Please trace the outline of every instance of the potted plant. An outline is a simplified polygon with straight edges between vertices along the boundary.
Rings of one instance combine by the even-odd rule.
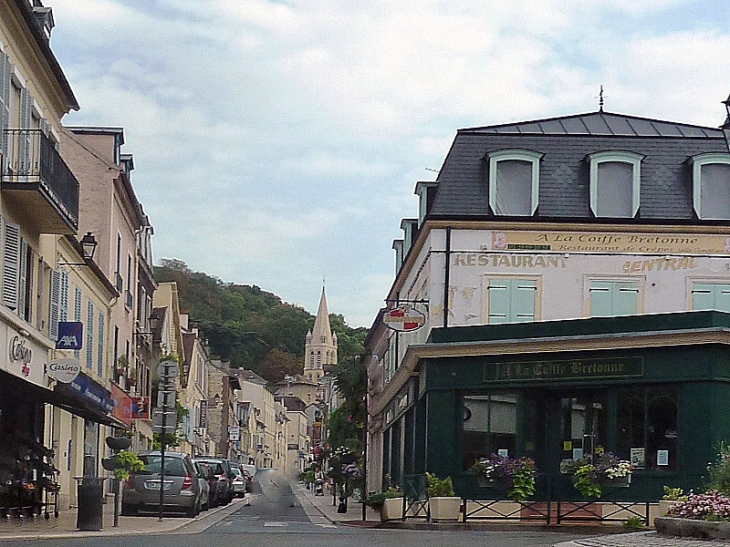
[[[398,488],[390,487],[385,491],[371,494],[364,502],[372,508],[379,511],[382,522],[390,520],[403,519],[403,494]]]
[[[625,460],[621,460],[616,456],[608,452],[603,452],[592,457],[588,456],[574,460],[566,460],[561,463],[561,473],[571,475],[574,488],[584,497],[597,499],[602,496],[604,487],[626,487],[630,486],[632,468],[629,462]]]
[[[662,497],[659,501],[659,516],[663,516],[667,515],[673,506],[680,502],[687,501],[689,495],[685,495],[682,488],[673,488],[665,485],[663,488],[664,493]]]
[[[441,480],[436,476],[426,472],[430,519],[434,522],[458,522],[461,505],[461,498],[456,496],[454,491],[451,476]]]
[[[116,480],[121,482],[129,479],[130,472],[141,471],[145,468],[144,462],[137,457],[137,455],[126,450],[121,450],[110,458],[104,458],[102,461],[103,468],[109,471],[112,471]]]
[[[536,469],[535,462],[528,457],[514,458],[492,454],[490,458],[483,458],[478,461],[470,468],[470,472],[478,477],[481,485],[494,487],[506,493],[507,497],[516,502],[522,502],[535,493],[535,485]]]

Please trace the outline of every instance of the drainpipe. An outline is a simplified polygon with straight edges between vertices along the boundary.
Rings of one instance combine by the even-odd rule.
[[[443,326],[444,328],[448,327],[448,323],[449,295],[450,269],[451,232],[451,227],[446,227],[445,257],[444,278],[444,297]]]

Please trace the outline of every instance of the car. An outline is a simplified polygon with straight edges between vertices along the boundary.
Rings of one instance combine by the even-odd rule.
[[[247,478],[238,466],[232,466],[233,480],[232,482],[233,484],[234,495],[241,497],[245,496],[248,480]]]
[[[193,461],[200,487],[200,499],[199,506],[201,511],[207,511],[210,507],[210,486],[208,482],[208,473],[209,469],[204,469],[205,464],[199,463]]]
[[[233,476],[231,465],[229,460],[225,458],[213,457],[201,457],[196,460],[205,463],[210,467],[217,479],[216,498],[220,504],[227,504],[231,502],[235,495],[233,490],[233,486],[232,482]]]
[[[194,460],[202,472],[208,486],[209,497],[208,499],[209,505],[208,503],[209,508],[217,507],[219,503],[217,492],[218,486],[218,479],[213,472],[210,466],[206,463],[198,460]]]
[[[201,495],[200,485],[192,459],[185,453],[166,451],[164,455],[164,501],[163,510],[184,512],[189,519],[200,513]],[[162,462],[162,455],[159,451],[142,452],[138,456],[146,466],[143,470],[130,473],[129,479],[124,482],[122,500],[122,515],[129,516],[136,515],[139,510],[159,510]]]

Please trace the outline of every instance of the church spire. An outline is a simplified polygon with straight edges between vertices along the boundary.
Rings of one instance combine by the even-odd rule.
[[[331,329],[324,285],[323,287],[318,309],[313,328],[306,336],[304,374],[305,378],[312,381],[318,381],[324,374],[324,366],[337,364],[337,338]]]

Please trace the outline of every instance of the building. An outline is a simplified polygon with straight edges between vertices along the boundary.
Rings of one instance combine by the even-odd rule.
[[[728,351],[724,315],[703,310],[730,311],[730,157],[721,129],[607,113],[602,110],[587,114],[459,130],[435,182],[418,182],[419,217],[402,221],[403,238],[395,243],[397,272],[386,303],[369,334],[369,488],[381,488],[387,475],[399,483],[405,474],[428,472],[452,477],[458,493],[472,495],[478,487],[467,469],[480,457],[496,453],[534,458],[542,476],[537,495],[554,500],[574,495],[569,478],[560,475],[559,462],[606,450],[634,463],[633,485],[622,496],[657,500],[664,484],[698,487],[707,462],[713,459],[713,443],[730,435],[730,424],[719,410],[729,398],[722,379]]]
[[[195,457],[209,455],[210,443],[207,426],[208,387],[210,359],[197,327],[189,326],[187,314],[181,314],[181,321],[183,328],[183,358],[181,370],[181,383],[180,402],[185,412],[183,422],[181,426],[181,435],[184,440],[181,450]]]
[[[318,382],[325,374],[325,367],[329,365],[336,365],[338,361],[337,342],[337,335],[331,330],[324,286],[323,287],[314,326],[306,335],[305,348],[305,358],[303,376],[311,382]],[[305,403],[311,402],[303,399]]]

